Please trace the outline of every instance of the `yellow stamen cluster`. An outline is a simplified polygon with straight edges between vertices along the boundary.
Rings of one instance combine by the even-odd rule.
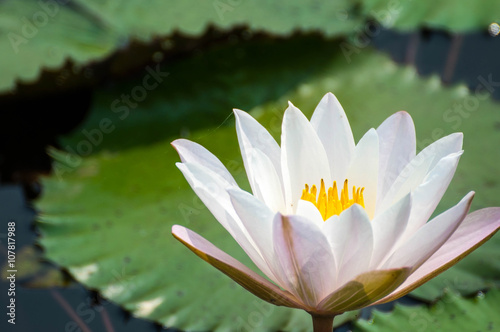
[[[328,192],[326,192],[324,181],[321,178],[321,184],[319,194],[317,192],[317,188],[314,184],[310,189],[306,183],[301,199],[312,203],[319,209],[324,221],[334,215],[340,215],[340,213],[354,204],[357,203],[364,207],[364,201],[363,194],[364,188],[357,188],[353,185],[352,192],[352,199],[349,198],[348,180],[344,180],[344,185],[340,192],[340,199],[339,196],[336,181],[334,181],[333,186],[328,188]]]

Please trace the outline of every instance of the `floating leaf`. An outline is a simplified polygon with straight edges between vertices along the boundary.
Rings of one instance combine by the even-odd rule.
[[[55,1],[21,1],[7,0],[0,2],[0,11],[2,15],[0,22],[0,47],[2,51],[2,57],[0,61],[0,68],[2,72],[0,79],[0,92],[4,93],[15,88],[16,81],[30,83],[37,80],[42,69],[55,70],[60,69],[68,58],[81,65],[100,60],[108,55],[120,46],[122,40],[119,33],[111,30],[95,17],[89,17],[79,11],[77,6],[69,5],[62,5]]]
[[[285,51],[292,45],[298,49],[314,48],[315,54],[326,54],[326,58],[310,55],[309,62],[292,52],[284,52],[282,57],[270,57],[259,72],[259,61],[242,67],[238,51],[241,47],[214,49],[201,60],[197,57],[181,61],[167,70],[174,74],[184,67],[197,74],[196,87],[183,94],[184,84],[159,85],[157,90],[167,94],[166,111],[160,112],[153,99],[138,104],[129,117],[120,122],[109,108],[110,102],[118,95],[106,96],[110,91],[101,91],[96,100],[95,112],[73,138],[67,141],[70,147],[90,139],[82,131],[95,129],[100,120],[108,117],[115,127],[114,131],[102,135],[102,140],[90,156],[84,158],[56,152],[55,176],[44,180],[46,193],[38,205],[41,211],[39,226],[42,236],[40,240],[49,259],[67,268],[76,279],[141,317],[186,330],[232,330],[239,328],[266,330],[304,331],[310,329],[310,317],[304,312],[269,305],[254,297],[223,275],[198,259],[173,239],[170,233],[172,223],[189,227],[244,263],[253,266],[240,248],[198,200],[174,165],[179,158],[169,143],[181,133],[205,146],[221,159],[244,188],[248,188],[236,138],[233,119],[224,121],[233,106],[249,111],[278,138],[282,115],[288,98],[309,115],[325,92],[334,91],[346,110],[357,139],[369,128],[378,125],[390,114],[405,108],[415,119],[419,150],[445,134],[460,130],[465,133],[465,152],[453,183],[438,210],[442,211],[455,203],[471,189],[478,191],[473,209],[494,205],[499,193],[496,172],[500,156],[497,149],[500,133],[494,125],[500,121],[498,107],[484,93],[472,96],[463,85],[443,89],[438,78],[421,79],[412,68],[399,68],[386,57],[367,49],[349,65],[339,51],[339,43],[319,42],[312,37],[271,43],[257,43],[242,52],[249,58],[266,50]],[[463,262],[474,261],[474,277],[479,276],[483,287],[488,281],[497,282],[499,274],[491,274],[490,267],[498,257],[487,254],[498,250],[498,243],[492,240]],[[450,279],[470,266],[461,264],[445,273]],[[454,104],[467,105],[477,100],[477,107],[464,106],[462,112],[454,111]],[[222,112],[216,124],[205,112]],[[292,86],[286,79],[295,73],[299,78]],[[214,78],[214,72],[222,67],[226,69]],[[172,74],[166,80],[182,79]],[[163,123],[166,133],[157,133]],[[183,113],[193,107],[197,113]],[[291,69],[286,75],[282,68],[287,66]],[[283,80],[271,80],[274,75]],[[236,87],[223,90],[231,84]],[[213,107],[228,108],[221,111]],[[488,260],[485,265],[479,258]]]
[[[497,289],[492,289],[486,294],[481,293],[477,297],[470,299],[465,299],[457,294],[452,292],[446,292],[444,297],[430,307],[424,306],[406,306],[397,304],[393,312],[388,313],[384,313],[377,311],[373,311],[373,317],[370,321],[362,320],[357,320],[356,325],[355,332],[364,331],[368,332],[403,331],[496,331],[500,329],[500,318],[498,314],[498,309],[500,306],[500,291]]]
[[[285,41],[272,38],[262,38],[232,45],[215,46],[188,59],[169,66],[146,66],[139,75],[139,79],[135,79],[95,95],[96,102],[86,122],[70,136],[64,138],[63,145],[67,150],[83,156],[87,154],[107,150],[115,151],[189,134],[193,130],[209,127],[213,130],[220,125],[231,123],[232,109],[237,108],[248,110],[265,103],[277,99],[296,87],[300,83],[319,73],[331,60],[330,53],[338,47],[338,42],[327,41],[316,35],[311,36],[301,36]],[[108,119],[112,122],[107,131],[103,126],[107,121],[102,119]],[[144,82],[155,87],[146,88]],[[293,54],[293,56],[284,58],[284,54]]]
[[[474,252],[466,259],[460,262],[457,266],[438,276],[412,292],[414,296],[424,300],[431,301],[441,296],[444,288],[454,289],[465,295],[469,295],[474,293],[479,290],[491,287],[500,287],[500,236],[496,235],[484,245]]]
[[[84,1],[80,0],[68,1],[43,0],[39,1],[23,1],[8,0],[0,2],[0,11],[2,15],[0,22],[0,49],[2,49],[0,87],[0,94],[15,89],[16,81],[32,83],[37,81],[42,69],[53,71],[61,70],[66,62],[71,60],[73,65],[60,74],[62,79],[75,74],[88,64],[102,61],[118,50],[126,49],[136,40],[146,43],[171,36],[175,33],[197,37],[204,33],[209,26],[225,31],[238,27],[247,27],[254,32],[264,32],[275,35],[287,36],[296,31],[313,32],[321,32],[328,36],[336,36],[351,33],[358,19],[350,14],[352,5],[348,0],[330,2],[304,1],[295,0],[285,3],[262,0],[248,1],[217,0],[211,1],[193,1],[179,0],[173,1],[153,0],[146,3],[139,1]],[[135,56],[121,59],[129,62],[142,55],[134,54]],[[164,47],[171,47],[167,38]],[[90,72],[81,74],[89,79]]]
[[[151,0],[147,5],[137,0],[124,3],[116,0],[104,2],[96,0],[86,1],[77,1],[90,12],[99,17],[110,26],[140,39],[149,39],[155,35],[169,34],[176,29],[184,34],[197,35],[203,33],[209,24],[221,29],[230,29],[236,26],[246,26],[255,31],[261,31],[273,34],[287,35],[296,30],[307,32],[317,31],[322,32],[329,36],[333,36],[350,33],[355,23],[352,11],[354,5],[348,0],[329,2],[308,1],[292,0],[284,3],[261,0],[246,1],[242,0],[218,0],[201,2],[189,1],[173,1]]]
[[[453,32],[462,32],[476,30],[481,30],[485,31],[491,23],[500,21],[500,2],[493,0],[483,0],[471,2],[463,1],[458,5],[453,1],[442,1],[438,4],[434,1],[394,1],[372,0],[361,0],[362,13],[367,16],[374,18],[385,27],[406,31],[418,29],[422,27],[427,27],[435,29],[443,29]]]

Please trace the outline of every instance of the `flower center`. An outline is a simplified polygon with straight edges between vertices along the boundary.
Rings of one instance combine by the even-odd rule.
[[[336,181],[333,182],[333,186],[328,188],[326,192],[324,181],[322,178],[319,194],[317,192],[317,188],[314,184],[310,189],[307,183],[305,184],[305,188],[302,193],[301,199],[311,202],[317,207],[323,218],[324,221],[334,215],[340,215],[340,213],[351,206],[356,203],[364,207],[364,201],[363,194],[364,188],[360,188],[352,187],[352,198],[349,198],[348,180],[346,179],[343,187],[339,194],[338,191]]]

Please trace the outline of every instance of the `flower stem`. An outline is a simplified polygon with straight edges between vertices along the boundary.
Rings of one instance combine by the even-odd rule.
[[[313,331],[316,332],[332,332],[333,330],[333,321],[335,316],[325,315],[310,315],[312,316],[313,324]]]

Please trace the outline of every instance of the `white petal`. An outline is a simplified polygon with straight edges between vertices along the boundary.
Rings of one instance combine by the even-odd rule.
[[[428,221],[444,194],[452,179],[458,164],[459,159],[462,154],[462,151],[447,156],[440,160],[437,164],[428,174],[421,185],[418,186],[413,192],[413,201],[411,213],[407,228],[402,238],[404,240],[410,237],[421,227]]]
[[[370,129],[361,139],[355,147],[354,153],[348,172],[347,178],[349,181],[349,189],[353,186],[360,187],[364,187],[364,198],[365,208],[371,220],[374,217],[376,204],[377,194],[379,155],[378,135],[375,129]]]
[[[368,216],[363,208],[359,204],[355,204],[341,213],[339,217],[333,217],[326,220],[322,230],[326,237],[331,247],[335,258],[338,274],[335,284],[338,286],[342,285],[368,269],[371,257],[373,245],[373,236],[372,227]]]
[[[405,295],[432,278],[446,270],[458,262],[493,236],[500,228],[500,208],[486,208],[470,213],[465,219],[458,228],[448,240],[427,260],[416,270],[412,273],[398,289],[378,302],[384,303],[398,298]],[[487,265],[486,261],[482,264]]]
[[[429,171],[433,169],[441,159],[453,153],[456,153],[462,150],[463,133],[455,133],[442,138],[428,146],[424,149],[406,165],[385,195],[377,204],[377,211],[382,211],[386,209],[395,202],[402,198],[409,192],[413,190],[423,182]]]
[[[196,163],[202,165],[218,175],[222,178],[229,184],[237,186],[237,184],[232,176],[225,167],[220,160],[205,148],[197,143],[184,139],[177,139],[171,143],[179,154],[180,158],[183,163]]]
[[[382,199],[385,195],[387,191],[403,169],[415,156],[416,152],[416,144],[415,129],[413,121],[410,115],[406,112],[400,111],[387,118],[377,129],[379,140],[379,156],[378,199]]]
[[[238,187],[231,186],[221,177],[217,174],[206,168],[198,164],[182,163],[176,163],[177,167],[179,168],[194,191],[222,226],[227,230],[252,260],[266,275],[270,275],[271,273],[258,248],[249,235],[234,209],[227,190],[231,188],[238,189]]]
[[[282,171],[285,187],[289,186],[291,193],[286,198],[286,202],[288,206],[292,211],[296,211],[296,205],[306,184],[311,186],[314,184],[319,188],[321,179],[324,179],[326,184],[332,183],[327,156],[322,144],[316,133],[307,119],[302,112],[290,103],[288,108],[285,112],[283,123],[282,136]]]
[[[380,267],[383,269],[396,267],[411,266],[415,270],[441,247],[455,231],[466,216],[473,198],[475,192],[469,192],[458,204],[439,215],[420,228],[409,240],[403,243],[385,263]]]
[[[453,133],[438,140],[426,147],[421,152],[425,152],[424,155],[427,156],[429,155],[433,157],[429,167],[431,170],[439,161],[439,160],[448,155],[458,152],[462,150],[463,140],[463,133]],[[415,157],[418,158],[418,156]]]
[[[257,149],[252,149],[249,154],[250,156],[247,162],[248,166],[252,169],[253,175],[248,177],[251,178],[252,190],[253,194],[274,211],[279,211],[285,214],[286,210],[284,196],[281,180],[274,167],[271,161],[264,153]]]
[[[330,294],[319,303],[318,309],[325,312],[336,313],[343,313],[343,312],[362,308],[368,306],[378,299],[389,293],[401,284],[409,274],[409,268],[400,268],[402,269],[379,270],[365,272],[347,283],[343,285],[334,292]]]
[[[281,169],[281,152],[280,148],[274,139],[266,129],[251,116],[247,113],[240,110],[235,109],[234,112],[236,120],[236,129],[241,152],[244,164],[250,184],[254,195],[256,191],[254,187],[266,181],[261,176],[267,177],[267,174],[262,174],[261,170],[256,170],[252,167],[251,160],[256,154],[255,150],[259,151],[259,154],[264,154],[267,158],[266,163],[270,163],[269,168],[269,172],[276,174],[281,184],[281,189],[283,192]]]
[[[322,299],[332,291],[334,277],[335,275],[335,263],[334,258],[327,240],[317,225],[300,216],[290,215],[279,218],[275,218],[274,223],[273,234],[275,249],[277,260],[281,269],[281,277],[286,284],[284,287],[307,305],[314,306]]]
[[[332,176],[332,180],[341,183],[345,180],[349,164],[354,150],[355,144],[352,132],[346,115],[341,105],[335,96],[331,93],[327,93],[322,99],[316,108],[311,118],[311,124],[315,130],[323,145],[327,154]]]
[[[271,210],[267,206],[254,196],[240,189],[229,189],[228,192],[231,198],[232,203],[235,210],[247,231],[250,236],[253,240],[272,272],[273,270],[274,263],[273,228],[273,220],[277,212]],[[279,280],[275,276],[273,272],[268,277],[279,284]]]
[[[408,195],[395,204],[394,204],[388,209],[377,215],[371,222],[373,230],[374,244],[373,252],[370,265],[371,269],[376,269],[385,258],[391,254],[394,247],[404,232],[406,228],[412,207],[412,203],[411,194]]]
[[[301,216],[308,219],[319,226],[321,228],[323,227],[324,223],[323,217],[322,216],[317,207],[312,203],[308,201],[303,200],[299,200],[298,202],[296,214],[297,215]]]
[[[273,284],[218,248],[201,236],[190,230],[175,224],[172,228],[172,234],[198,256],[224,273],[251,293],[264,300],[275,305],[306,309],[299,300],[294,297],[290,293],[283,291],[277,286]]]

